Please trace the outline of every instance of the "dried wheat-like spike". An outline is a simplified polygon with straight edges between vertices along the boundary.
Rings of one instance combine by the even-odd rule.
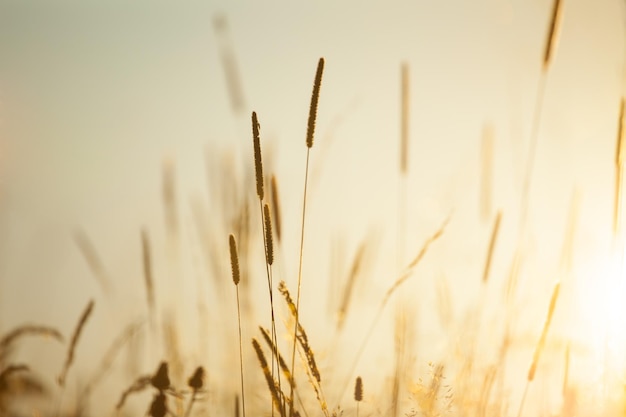
[[[401,67],[401,134],[400,157],[400,171],[402,174],[406,174],[408,169],[408,155],[409,133],[409,67],[407,63],[403,63]]]
[[[64,339],[61,333],[57,330],[51,327],[32,325],[23,325],[11,331],[3,336],[0,340],[0,353],[10,348],[15,341],[20,338],[27,335],[35,335],[47,337],[51,337],[62,343]]]
[[[551,299],[547,317],[544,325],[542,333],[537,345],[533,356],[533,360],[529,370],[527,379],[530,383],[534,378],[540,355],[545,345],[547,334],[553,315],[558,297],[560,288],[560,282],[555,285]]]
[[[150,244],[147,232],[144,228],[141,232],[142,255],[142,259],[145,283],[148,308],[151,318],[155,313],[155,296],[154,283],[152,271],[152,264],[151,259]]]
[[[307,364],[311,373],[319,385],[321,381],[321,375],[317,366],[315,359],[314,353],[310,346],[308,342],[308,338],[302,326],[299,326],[300,333],[297,334],[297,339],[305,354],[307,360]]]
[[[307,334],[300,322],[297,322],[297,328],[296,339],[304,351],[310,371],[319,384],[321,380],[321,376],[317,367],[313,351],[310,347]],[[281,281],[278,288],[280,293],[284,296],[286,302],[294,319],[298,318],[297,308],[292,299],[284,281]]]
[[[289,369],[288,366],[283,357],[278,350],[276,346],[272,341],[268,330],[264,329],[263,327],[259,327],[266,343],[278,358],[280,367],[288,381],[295,386],[295,382]]]
[[[497,214],[493,227],[489,245],[488,252],[484,267],[482,280],[483,284],[486,284],[488,280],[494,251],[497,239],[499,229],[502,215],[501,210]]]
[[[321,83],[324,66],[324,58],[319,58],[314,84],[310,106],[308,122],[307,129],[306,144],[309,149],[313,146],[315,125],[316,121],[318,102]]]
[[[547,39],[546,44],[544,55],[543,64],[545,70],[549,65],[557,43],[560,29],[562,11],[561,0],[555,0],[554,3],[552,13],[550,26]]]
[[[240,277],[239,260],[238,256],[236,243],[234,235],[230,234],[229,238],[230,254],[232,274],[233,281],[235,285],[238,285],[240,281]]]
[[[291,313],[294,318],[297,317],[297,309],[295,304],[292,299],[290,294],[284,281],[280,281],[278,288],[279,292],[283,295],[289,308]]]
[[[94,305],[94,301],[92,299],[86,307],[81,316],[73,335],[69,348],[67,357],[63,368],[61,373],[58,378],[57,381],[60,386],[64,386],[67,373],[70,367],[73,362],[75,354],[75,350],[80,336],[87,321],[93,310]]]
[[[165,158],[163,162],[163,171],[162,196],[163,200],[166,226],[167,233],[170,237],[174,237],[178,235],[178,217],[176,205],[176,192],[175,169],[175,164],[173,159],[169,158]]]
[[[268,265],[272,265],[274,260],[273,240],[272,231],[272,225],[269,207],[267,203],[264,206],[264,219],[266,247],[267,263]]]
[[[285,417],[285,412],[281,404],[281,393],[279,393],[278,389],[275,382],[272,377],[269,367],[263,352],[257,340],[253,338],[252,343],[258,358],[260,364],[271,394],[274,405],[281,415],[281,417]]]
[[[152,377],[150,376],[142,376],[135,381],[132,385],[123,392],[116,406],[116,410],[120,410],[123,406],[127,398],[130,394],[142,391],[150,385]]]
[[[274,219],[275,229],[278,242],[280,242],[282,233],[281,216],[278,190],[277,181],[275,175],[271,175],[271,192],[272,204]]]
[[[259,130],[260,132],[260,125],[259,125],[256,112],[252,112],[252,121],[253,139],[254,153],[255,171],[257,194],[260,200],[263,200],[264,196],[264,181],[262,160]]]
[[[362,401],[363,397],[363,386],[362,379],[359,375],[356,379],[355,383],[354,400],[358,402]]]

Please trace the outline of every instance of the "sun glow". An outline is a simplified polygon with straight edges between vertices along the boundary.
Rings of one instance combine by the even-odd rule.
[[[602,381],[605,390],[615,383],[622,385],[626,380],[626,268],[624,246],[621,242],[612,253],[603,268],[599,268],[589,273],[581,286],[577,304],[586,325],[579,330],[585,333],[586,337],[582,335],[591,349],[594,379]]]

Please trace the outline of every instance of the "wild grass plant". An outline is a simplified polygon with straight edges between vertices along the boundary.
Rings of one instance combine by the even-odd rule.
[[[324,252],[307,241],[309,229],[325,227],[323,219],[311,218],[306,204],[316,197],[310,191],[317,116],[324,108],[324,77],[334,77],[332,63],[320,58],[315,72],[302,153],[306,153],[302,198],[279,194],[282,179],[267,160],[266,143],[258,121],[265,116],[254,111],[250,116],[253,160],[247,162],[244,175],[238,175],[222,154],[208,163],[213,185],[209,204],[193,199],[189,205],[192,236],[185,236],[173,162],[163,165],[162,190],[166,242],[155,242],[143,226],[139,238],[145,295],[145,315],[119,324],[119,337],[101,342],[109,347],[89,374],[74,366],[93,314],[112,314],[113,303],[88,301],[72,332],[65,335],[51,323],[27,324],[3,332],[0,341],[0,416],[116,416],[137,415],[185,417],[210,415],[319,416],[531,416],[596,416],[621,415],[626,411],[625,383],[606,386],[602,398],[585,392],[586,384],[571,376],[584,352],[573,340],[563,340],[553,335],[558,308],[567,299],[569,282],[555,278],[551,299],[538,288],[535,299],[523,305],[518,298],[520,271],[528,256],[527,216],[546,80],[556,52],[559,27],[566,1],[555,0],[547,37],[526,159],[518,232],[512,238],[518,243],[507,275],[495,274],[493,264],[502,254],[498,247],[510,217],[492,201],[495,135],[489,123],[484,127],[478,222],[488,223],[481,272],[472,284],[478,294],[462,312],[452,293],[450,282],[443,273],[434,278],[436,294],[402,294],[409,281],[417,279],[431,252],[444,245],[457,213],[442,213],[438,223],[424,225],[417,247],[408,244],[407,205],[411,191],[407,183],[410,141],[409,64],[400,64],[400,129],[398,187],[397,221],[394,268],[389,268],[384,288],[368,289],[367,273],[375,258],[378,243],[374,237],[363,238],[351,258],[345,257],[342,273],[329,276],[308,274],[303,265],[317,263]],[[181,239],[193,240],[216,303],[209,304],[207,294],[198,290],[197,299],[176,300],[197,307],[198,347],[192,349],[180,335],[180,327],[188,325],[182,316],[161,301],[165,289],[156,272],[154,244],[166,244],[174,254]],[[21,341],[32,337],[60,344],[67,353],[54,382],[31,367],[19,351]],[[106,267],[95,245],[81,228],[73,234],[78,254],[84,257],[106,301],[115,297]],[[619,235],[624,114],[623,98],[619,114],[615,167],[614,234]],[[243,101],[231,54],[223,44],[222,54],[234,110],[240,115]],[[445,335],[441,343],[420,330],[416,306],[429,296],[437,306],[425,313]],[[542,327],[532,334],[521,336],[516,323],[528,305],[547,312]],[[561,262],[565,269],[571,268],[577,201],[574,197]],[[309,297],[305,290],[323,280],[329,281],[335,303]],[[285,198],[299,201],[299,224],[286,224]],[[388,347],[383,365],[365,354],[378,343]],[[297,248],[288,252],[284,232],[298,230]],[[267,286],[267,301],[255,306],[254,289]],[[358,295],[370,289],[369,304],[359,307]],[[109,403],[100,398],[104,390],[113,391],[117,400]],[[516,350],[524,336],[530,339],[530,348]],[[126,374],[112,376],[110,370],[126,368]],[[123,357],[138,365],[136,370],[122,363]],[[286,253],[297,253],[297,260],[286,259]],[[348,325],[359,324],[357,332],[349,332]],[[316,312],[313,316],[300,314],[305,310]],[[323,313],[328,303],[332,315]],[[377,340],[385,333],[390,340]]]

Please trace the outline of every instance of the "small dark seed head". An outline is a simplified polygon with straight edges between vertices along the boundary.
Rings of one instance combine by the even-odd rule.
[[[360,376],[356,378],[355,389],[354,397],[355,401],[359,402],[362,401],[363,391],[362,379]]]
[[[160,391],[164,391],[170,387],[170,380],[168,374],[168,366],[167,362],[161,362],[157,371],[153,377],[151,378],[151,382],[152,386]]]
[[[165,417],[167,413],[166,398],[165,394],[163,392],[159,392],[159,393],[155,395],[150,407],[149,416],[154,417]]]
[[[240,281],[240,276],[239,263],[236,243],[234,235],[230,234],[229,238],[230,254],[232,274],[233,281],[236,286]]]
[[[203,367],[199,366],[195,371],[193,375],[189,378],[188,382],[188,386],[194,390],[198,390],[202,389],[204,380],[204,371]]]

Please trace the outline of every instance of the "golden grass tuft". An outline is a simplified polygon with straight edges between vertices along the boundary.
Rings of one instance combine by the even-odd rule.
[[[74,361],[75,355],[75,350],[77,346],[79,338],[93,310],[94,306],[94,302],[92,299],[87,305],[84,310],[74,331],[68,351],[65,363],[61,372],[57,379],[58,384],[63,387],[65,385],[66,377],[70,367]]]

